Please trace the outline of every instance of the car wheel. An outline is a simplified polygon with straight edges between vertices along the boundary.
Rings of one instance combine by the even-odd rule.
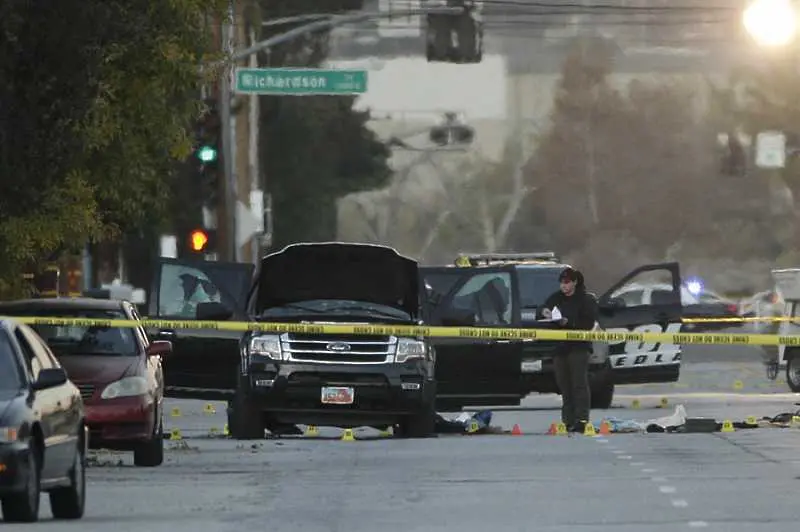
[[[598,386],[591,388],[590,398],[591,408],[605,410],[611,407],[614,395],[615,387],[614,382],[603,381]]]
[[[29,523],[38,521],[41,490],[41,461],[39,451],[35,443],[31,442],[28,453],[26,488],[23,492],[10,495],[2,499],[2,508],[4,520],[8,522],[25,522]]]
[[[164,449],[163,422],[160,417],[158,424],[151,439],[147,441],[139,443],[134,450],[134,465],[138,467],[156,467],[162,465],[164,458]]]
[[[788,359],[786,363],[786,380],[792,392],[796,393],[800,393],[800,353]]]
[[[435,432],[435,411],[432,403],[428,403],[421,411],[412,415],[408,416],[399,423],[399,436],[405,438],[427,438],[432,436]]]
[[[75,454],[74,463],[69,474],[70,482],[70,486],[65,488],[61,488],[51,491],[49,495],[52,514],[55,519],[79,519],[83,517],[85,508],[86,472],[86,466],[85,447],[81,441]]]
[[[240,375],[237,388],[229,416],[229,427],[231,435],[234,439],[241,440],[260,440],[265,438],[265,433],[264,414],[261,410],[249,396],[247,378]]]

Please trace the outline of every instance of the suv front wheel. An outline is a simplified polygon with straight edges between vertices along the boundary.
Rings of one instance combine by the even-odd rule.
[[[250,393],[249,382],[249,377],[240,373],[237,382],[237,387],[233,401],[231,401],[228,411],[229,430],[232,437],[238,440],[257,440],[265,438],[265,426],[263,420],[263,414],[257,406]]]

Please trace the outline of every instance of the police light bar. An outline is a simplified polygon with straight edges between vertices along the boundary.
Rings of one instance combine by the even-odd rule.
[[[482,263],[487,265],[493,263],[510,263],[551,262],[557,262],[560,260],[557,254],[552,251],[546,251],[542,252],[521,253],[479,254],[460,254],[455,264],[461,266],[469,265],[474,266]]]

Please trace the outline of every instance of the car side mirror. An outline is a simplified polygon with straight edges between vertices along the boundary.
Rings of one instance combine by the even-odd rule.
[[[203,321],[224,321],[230,319],[233,315],[233,311],[225,305],[219,302],[208,302],[206,303],[199,303],[196,308],[196,319]]]
[[[62,368],[48,368],[46,369],[42,369],[39,373],[38,378],[32,385],[33,389],[37,391],[56,387],[64,384],[69,380],[66,371]]]
[[[442,315],[441,321],[443,326],[474,326],[477,320],[474,312],[470,310],[452,309]]]
[[[172,352],[172,341],[158,340],[156,341],[152,341],[148,346],[146,350],[146,356],[160,356],[167,355]]]

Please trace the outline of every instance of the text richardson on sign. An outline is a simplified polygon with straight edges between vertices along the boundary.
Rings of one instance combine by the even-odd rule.
[[[361,70],[315,69],[299,68],[236,68],[235,73],[234,91],[238,93],[273,95],[335,95],[364,94],[367,89],[367,71]]]
[[[542,329],[421,326],[373,325],[343,325],[218,321],[144,319],[140,320],[69,318],[57,317],[0,316],[0,319],[7,317],[29,325],[122,327],[130,328],[137,327],[169,329],[210,330],[243,332],[248,331],[267,333],[346,334],[411,336],[449,338],[517,339],[571,341],[591,341],[607,343],[630,342],[655,342],[679,345],[690,344],[721,345],[777,345],[800,346],[800,335],[679,333],[665,332],[570,331]]]

